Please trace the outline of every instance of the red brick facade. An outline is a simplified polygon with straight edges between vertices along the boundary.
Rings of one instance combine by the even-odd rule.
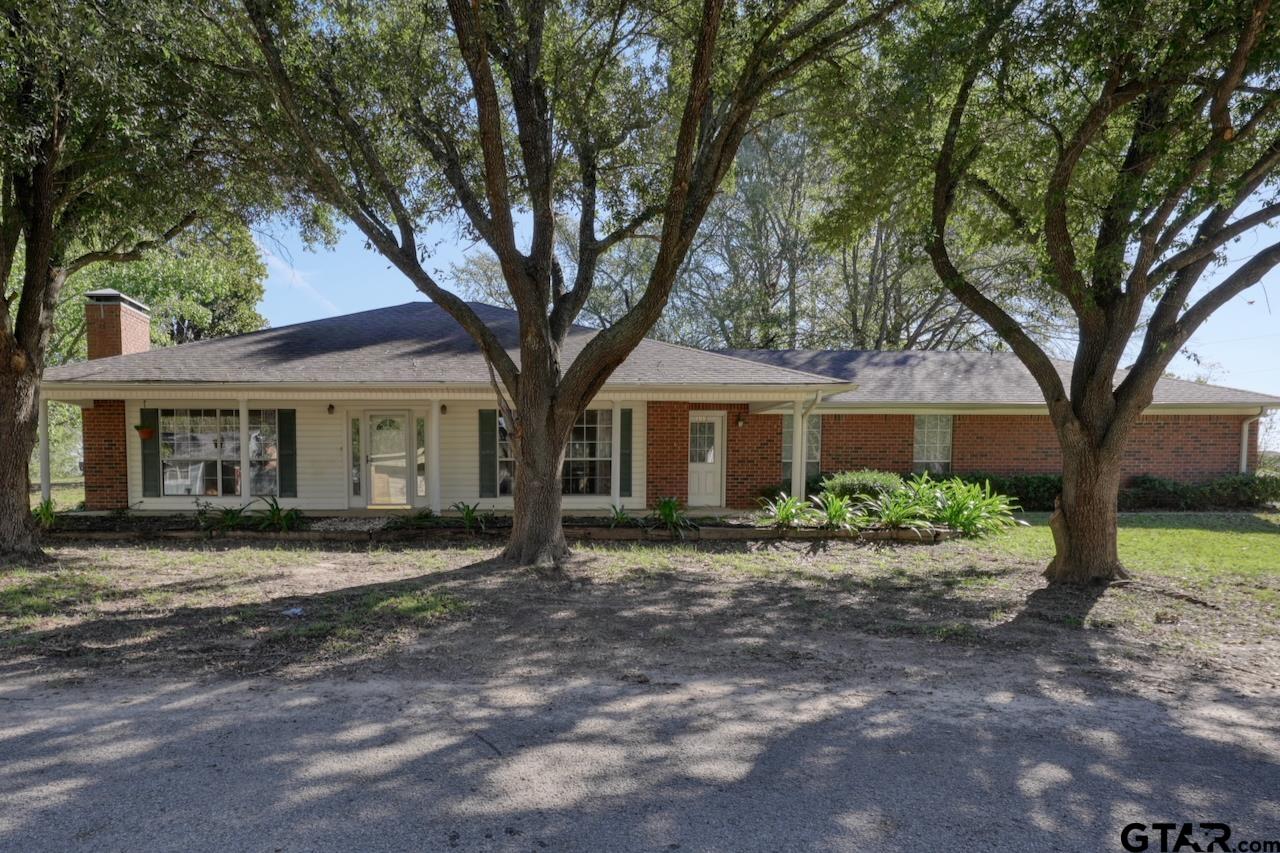
[[[90,360],[118,355],[144,352],[150,349],[150,322],[147,314],[121,302],[107,303],[91,302],[86,305],[86,334],[87,356]]]
[[[1142,417],[1129,439],[1122,469],[1126,476],[1146,474],[1186,482],[1199,482],[1239,472],[1241,426],[1246,415],[1151,415]],[[1061,472],[1061,457],[1056,437],[1047,416],[1007,416],[957,415],[953,420],[952,470],[958,473],[979,472],[996,474]],[[1257,423],[1250,427],[1249,470],[1255,470],[1257,462]]]
[[[871,469],[900,472],[909,471],[913,464],[914,420],[912,415],[842,414],[822,416],[822,437],[820,457],[820,470],[825,473],[848,470]]]
[[[124,402],[117,400],[94,401],[93,408],[86,408],[83,413],[83,428],[85,504],[87,510],[110,510],[128,508],[127,467],[125,443],[132,431],[127,429]]]
[[[752,415],[744,404],[664,402],[648,403],[647,502],[650,507],[660,498],[673,496],[685,502],[688,496],[688,423],[691,410],[726,410],[726,506],[733,508],[756,508],[761,492],[782,482],[781,418],[776,415]],[[1245,415],[1154,415],[1142,418],[1131,437],[1124,465],[1125,476],[1148,474],[1186,482],[1196,482],[1238,473],[1241,425]],[[952,470],[957,473],[1060,473],[1061,459],[1055,434],[1046,416],[998,415],[958,415],[953,418]],[[856,414],[823,414],[821,470],[827,472],[868,468],[909,474],[913,467],[914,417],[910,415]],[[1257,424],[1251,428],[1249,466],[1252,471],[1257,463]]]
[[[750,414],[748,405],[737,403],[696,403],[664,401],[647,403],[647,505],[652,506],[661,498],[674,496],[684,503],[688,498],[688,457],[689,413],[693,410],[727,411],[725,427],[725,503],[731,508],[756,508],[761,493],[767,488],[779,484],[782,478],[782,452],[781,419],[777,416]]]
[[[90,510],[113,510],[128,508],[127,458],[126,443],[133,434],[125,422],[125,403],[119,400],[98,400],[83,412],[83,449],[86,508]],[[150,347],[149,314],[112,291],[92,292],[85,307],[87,356],[90,360],[147,351]]]

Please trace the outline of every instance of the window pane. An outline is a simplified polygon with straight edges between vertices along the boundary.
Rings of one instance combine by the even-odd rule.
[[[952,443],[952,417],[948,415],[921,415],[915,417],[914,456],[914,468],[917,472],[928,471],[935,474],[948,474],[950,470]]]
[[[515,466],[513,460],[507,459],[498,461],[498,494],[504,496],[513,494],[515,474]]]
[[[362,457],[360,423],[360,419],[354,417],[351,421],[351,471],[350,475],[351,485],[351,494],[356,497],[361,495],[361,463]]]
[[[223,461],[221,464],[221,492],[223,496],[241,495],[240,484],[240,466],[238,462],[233,462]]]
[[[240,455],[240,427],[238,410],[224,410],[220,413],[219,424],[220,457],[225,460],[238,460]]]
[[[581,414],[571,430],[562,471],[562,494],[574,494],[607,495],[611,493],[612,423],[611,410],[591,409]]]
[[[695,421],[690,423],[689,462],[697,464],[715,462],[715,423],[707,421]]]
[[[426,423],[425,418],[416,418],[416,436],[417,444],[416,448],[417,488],[417,495],[424,498],[427,493],[426,460]]]
[[[250,461],[251,494],[255,496],[275,496],[278,492],[278,468],[275,460],[266,460],[262,461]]]

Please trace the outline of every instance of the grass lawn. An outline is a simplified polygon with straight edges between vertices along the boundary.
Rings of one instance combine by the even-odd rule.
[[[51,497],[57,511],[61,512],[76,509],[82,504],[85,498],[84,482],[77,481],[75,482],[56,482],[51,484]],[[41,494],[38,485],[30,494],[30,501],[32,509],[41,503]]]
[[[825,677],[855,668],[864,642],[908,642],[924,656],[961,648],[991,654],[1053,654],[1098,666],[1147,669],[1160,662],[1190,672],[1229,671],[1275,684],[1280,671],[1280,513],[1122,515],[1121,554],[1135,579],[1105,590],[1047,590],[1040,575],[1052,549],[1045,519],[988,539],[922,546],[855,543],[637,543],[579,546],[565,577],[547,578],[502,564],[492,542],[407,548],[357,549],[198,543],[115,546],[59,544],[50,563],[0,570],[0,658],[42,666],[157,671],[261,673],[321,667],[413,666],[451,677],[479,672],[623,672],[652,665],[739,673],[820,666]]]

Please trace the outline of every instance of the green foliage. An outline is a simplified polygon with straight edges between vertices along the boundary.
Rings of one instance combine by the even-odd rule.
[[[860,507],[861,513],[870,525],[888,529],[927,529],[933,526],[932,519],[937,510],[937,506],[929,502],[930,496],[921,494],[913,489],[904,488],[899,490],[864,499]]]
[[[775,500],[762,499],[763,510],[761,514],[761,520],[775,528],[788,529],[803,525],[815,520],[817,516],[813,508],[808,502],[801,498],[783,494]]]
[[[484,532],[487,518],[491,517],[491,514],[482,514],[479,509],[479,503],[469,504],[463,501],[457,501],[451,507],[459,516],[465,530],[470,533]]]
[[[858,519],[855,500],[849,497],[831,492],[825,492],[810,498],[816,510],[818,520],[823,528],[834,530],[850,530],[855,527]]]
[[[631,526],[636,523],[634,518],[622,506],[616,505],[611,505],[609,519],[609,527],[614,528]]]
[[[196,519],[201,528],[214,531],[225,532],[242,528],[248,523],[247,511],[250,505],[244,505],[236,507],[218,507],[209,502],[197,501]]]
[[[968,483],[979,484],[989,483],[994,491],[1012,497],[1024,511],[1053,511],[1056,497],[1062,492],[1062,476],[1057,474],[992,475],[980,473],[958,475],[960,479]]]
[[[791,487],[790,481],[763,488],[758,495],[761,499],[774,500],[787,494]],[[823,484],[826,475],[819,474],[806,478],[806,494],[812,497],[820,494],[823,490]]]
[[[31,510],[32,516],[39,527],[43,529],[48,529],[53,527],[57,519],[55,505],[53,499],[44,499]]]
[[[386,525],[387,529],[420,529],[438,526],[442,520],[429,508],[425,508],[415,513],[395,516]]]
[[[938,481],[925,473],[911,479],[907,486],[908,490],[914,493],[921,505],[927,508],[929,520],[934,524],[947,527],[967,537],[979,537],[1019,524],[1014,514],[1019,508],[1016,501],[993,490],[989,483],[975,484],[954,477]]]
[[[287,532],[296,528],[301,524],[303,513],[297,508],[284,509],[275,497],[267,497],[261,499],[264,505],[263,509],[256,511],[254,515],[257,520],[257,525],[260,530],[273,530],[279,532]]]
[[[1264,474],[1241,474],[1220,478],[1199,484],[1186,484],[1150,476],[1133,477],[1120,491],[1120,509],[1126,511],[1149,509],[1204,511],[1218,509],[1252,509],[1280,503],[1280,477]]]
[[[682,538],[686,530],[698,528],[697,526],[686,514],[679,499],[674,497],[665,497],[659,499],[650,518],[652,524],[670,531],[678,535]]]
[[[856,501],[871,498],[879,498],[902,490],[906,487],[902,477],[895,473],[863,469],[863,470],[839,472],[828,476],[821,482],[822,492],[849,498]]]

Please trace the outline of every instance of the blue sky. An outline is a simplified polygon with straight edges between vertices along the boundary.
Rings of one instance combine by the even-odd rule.
[[[413,285],[372,250],[366,249],[362,238],[349,231],[333,249],[308,250],[298,234],[282,226],[259,237],[269,271],[266,295],[260,308],[273,327],[423,299]],[[1280,396],[1280,272],[1274,272],[1261,283],[1235,299],[1213,316],[1192,339],[1191,349],[1202,358],[1201,367],[1179,356],[1172,365],[1174,372],[1187,377],[1208,374],[1214,383]],[[431,234],[434,250],[429,270],[444,272],[474,247],[458,239],[451,228],[441,227]],[[1256,248],[1254,239],[1236,245],[1232,254],[1246,257]],[[1258,234],[1258,241],[1274,239],[1275,234]]]

